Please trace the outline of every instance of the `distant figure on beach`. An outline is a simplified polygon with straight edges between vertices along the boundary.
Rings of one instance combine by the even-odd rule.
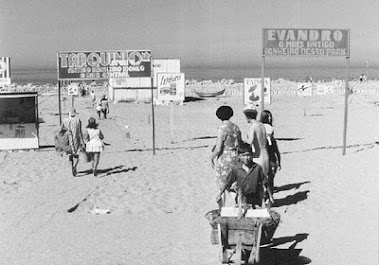
[[[100,101],[99,106],[100,104],[100,113],[98,110],[99,120],[102,112],[104,119],[107,119],[107,114],[109,114],[109,106],[108,101],[106,95],[103,95],[103,96]]]
[[[258,112],[257,111],[255,105],[248,105],[243,112],[247,120],[250,125],[247,132],[246,139],[251,146],[253,154],[253,161],[259,164],[262,168],[264,173],[267,175],[269,171],[269,157],[267,149],[266,134],[266,130],[264,125],[260,121],[256,120]]]
[[[96,103],[96,96],[94,91],[92,89],[90,93],[92,103],[93,107]]]
[[[92,163],[92,172],[95,177],[98,173],[97,169],[99,162],[100,157],[100,153],[104,151],[104,145],[103,141],[104,137],[100,129],[98,129],[98,123],[96,123],[96,119],[92,117],[88,119],[88,124],[86,127],[87,129],[84,135],[84,140],[86,144],[86,152],[90,154]]]
[[[268,180],[269,180],[268,184],[272,193],[274,190],[274,178],[277,171],[281,169],[281,158],[278,146],[276,141],[274,137],[274,129],[272,125],[273,120],[271,111],[265,110],[264,110],[261,115],[260,120],[264,125],[266,130],[267,146],[268,153],[269,157],[269,165]]]
[[[71,163],[72,173],[73,177],[77,175],[77,166],[79,162],[79,153],[81,148],[84,147],[84,143],[81,125],[81,122],[79,118],[75,116],[77,113],[75,108],[71,108],[69,112],[69,117],[63,120],[59,131],[68,131],[69,145],[69,151],[67,152],[69,156],[69,160]]]
[[[234,183],[236,183],[236,189],[238,194],[237,201],[243,204],[250,204],[253,208],[271,206],[274,202],[270,188],[267,184],[268,180],[261,166],[252,160],[252,153],[250,144],[244,142],[239,145],[238,153],[239,162],[235,165],[232,168],[221,188],[215,200],[219,202],[223,193]],[[269,202],[266,206],[265,200],[266,202],[265,194],[268,195]]]
[[[230,119],[233,115],[233,109],[229,106],[220,106],[216,112],[216,116],[222,121],[222,125],[218,128],[218,134],[215,146],[210,157],[212,165],[216,170],[217,185],[220,189],[225,182],[228,175],[232,167],[236,164],[238,159],[237,154],[237,149],[241,141],[241,132],[238,126],[230,121]],[[222,206],[229,206],[235,204],[235,193],[232,189],[228,189],[225,193],[221,201]],[[216,166],[214,160],[216,157]]]
[[[359,78],[359,82],[361,83],[365,81],[366,78],[364,74],[361,74]]]

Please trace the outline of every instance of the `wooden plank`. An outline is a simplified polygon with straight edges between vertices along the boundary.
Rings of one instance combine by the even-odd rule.
[[[270,218],[247,218],[249,217],[241,218],[239,221],[237,217],[218,217],[216,221],[221,224],[222,228],[228,229],[241,230],[257,230],[259,224],[262,224],[266,222],[270,221]]]
[[[254,245],[257,235],[258,234],[254,231],[234,230],[228,230],[228,244],[231,245],[236,245],[237,243],[237,239],[240,240],[243,245]]]
[[[236,240],[237,242],[236,247],[236,251],[235,262],[233,262],[237,265],[241,265],[242,249],[242,242],[241,233],[237,233],[239,234],[236,234]]]
[[[219,245],[218,243],[219,247],[219,259],[222,263],[224,259],[223,247],[222,243],[221,230],[221,226],[222,225],[218,224],[218,237]]]

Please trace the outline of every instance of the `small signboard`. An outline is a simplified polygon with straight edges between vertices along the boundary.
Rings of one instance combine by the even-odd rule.
[[[185,81],[185,77],[184,73],[158,73],[157,76],[157,100],[160,101],[173,101],[175,100],[180,101],[184,101],[185,97],[184,92]]]
[[[77,83],[70,83],[72,84],[68,85],[68,95],[73,96],[78,96],[79,94],[79,84]]]
[[[261,78],[244,78],[244,84],[243,82],[244,91],[243,96],[244,94],[244,103],[245,105],[252,104],[259,105],[261,101]],[[271,85],[270,78],[264,78],[264,103],[271,104]]]
[[[298,83],[297,86],[297,95],[303,97],[311,97],[313,92],[312,91],[312,83],[310,82],[306,82],[302,83]]]
[[[10,58],[8,57],[0,57],[0,86],[9,85],[11,85],[11,81],[10,64]]]

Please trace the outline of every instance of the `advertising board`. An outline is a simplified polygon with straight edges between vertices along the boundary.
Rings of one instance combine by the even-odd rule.
[[[160,101],[172,101],[170,100],[184,101],[185,95],[184,96],[185,77],[184,73],[158,73],[157,76],[157,100]]]
[[[0,86],[9,85],[11,85],[11,79],[10,58],[8,57],[0,57]]]
[[[121,50],[119,51],[80,52],[58,52],[57,56],[58,70],[58,80],[93,80],[115,78],[142,77],[151,77],[151,50]]]
[[[243,88],[244,102],[245,105],[252,104],[259,105],[261,100],[261,78],[244,78]],[[271,85],[270,78],[264,78],[264,103],[271,104]]]
[[[309,56],[340,56],[349,57],[350,55],[349,35],[350,31],[345,29],[282,29],[284,28],[275,29],[269,28],[271,29],[263,29],[263,55],[266,56],[292,55]]]
[[[68,95],[75,96],[79,95],[79,83],[72,83],[68,85],[68,87],[67,92],[68,90]]]
[[[157,87],[158,82],[157,81],[157,77],[158,73],[179,73],[181,72],[180,67],[180,59],[153,59],[152,62],[153,82],[153,87]]]

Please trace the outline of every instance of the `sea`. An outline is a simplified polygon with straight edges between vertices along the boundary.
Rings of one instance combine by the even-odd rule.
[[[264,69],[265,77],[269,77],[273,80],[284,79],[294,81],[303,81],[307,78],[311,78],[315,81],[321,80],[328,81],[336,79],[346,79],[347,71],[345,68],[329,67],[305,67],[268,67]],[[236,67],[230,68],[208,67],[182,67],[181,72],[184,72],[186,80],[195,80],[199,81],[206,80],[211,80],[215,82],[225,79],[229,80],[232,79],[237,83],[242,83],[244,78],[261,78],[261,67]],[[57,70],[25,70],[21,71],[13,70],[11,78],[12,83],[23,84],[33,83],[34,84],[56,84],[58,80]],[[379,80],[379,68],[349,68],[349,80],[358,80],[359,76],[363,74],[365,75],[367,80]]]

